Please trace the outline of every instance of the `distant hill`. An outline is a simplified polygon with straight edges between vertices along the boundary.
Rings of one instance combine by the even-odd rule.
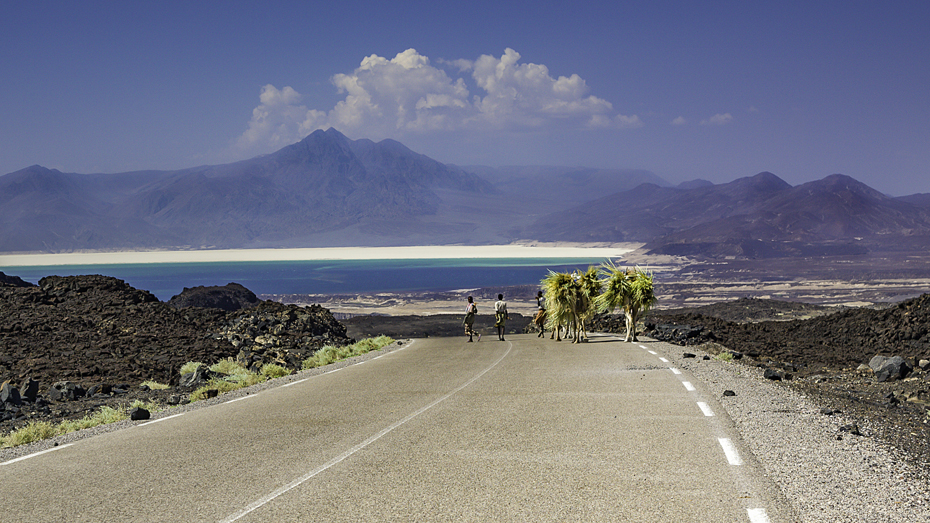
[[[925,247],[930,239],[930,211],[900,199],[890,198],[847,176],[833,175],[817,181],[794,187],[768,172],[720,185],[700,185],[692,189],[658,187],[650,184],[602,198],[581,206],[542,217],[527,229],[527,236],[562,240],[573,238],[577,241],[643,241],[651,252],[661,254],[760,257],[803,256],[864,253],[870,250],[905,250]]]
[[[350,140],[336,130],[314,132],[301,141],[269,155],[227,165],[197,167],[183,170],[99,175],[70,174],[35,166],[0,177],[0,251],[57,251],[77,249],[121,249],[171,247],[245,247],[298,244],[311,235],[368,225],[377,231],[373,235],[391,234],[393,228],[405,233],[421,225],[418,219],[435,215],[443,203],[435,190],[453,190],[478,195],[495,193],[494,186],[475,175],[417,154],[395,141]]]
[[[898,200],[909,203],[915,205],[919,207],[930,208],[930,193],[921,193],[917,194],[895,198]]]
[[[834,175],[795,188],[768,171],[720,185],[697,179],[674,187],[650,171],[547,166],[463,167],[443,164],[393,141],[352,140],[333,129],[316,132],[274,153],[231,164],[197,167],[174,171],[145,171],[111,174],[64,173],[36,165],[0,177],[0,252],[53,252],[88,250],[358,246],[507,243],[516,240],[589,242],[643,242],[652,253],[758,258],[862,253],[872,250],[925,249],[930,242],[930,194],[890,198],[845,175]]]
[[[503,168],[465,168],[442,164],[395,141],[351,140],[334,129],[313,132],[304,139],[274,153],[227,165],[205,166],[173,171],[148,171],[112,174],[75,174],[34,166],[0,177],[0,252],[190,248],[233,248],[472,243],[498,243],[516,240],[524,227],[543,214],[577,205],[607,191],[626,190],[646,181],[668,185],[650,172],[553,167]]]

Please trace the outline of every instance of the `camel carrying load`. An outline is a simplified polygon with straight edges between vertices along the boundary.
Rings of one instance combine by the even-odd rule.
[[[609,261],[599,267],[591,266],[586,272],[558,273],[552,271],[541,281],[546,301],[546,328],[553,330],[550,339],[562,340],[561,327],[567,327],[566,338],[571,331],[573,343],[588,341],[585,325],[598,312],[612,313],[615,309],[621,309],[625,315],[627,330],[625,341],[636,341],[635,326],[641,315],[654,306],[657,300],[654,294],[652,274],[639,269],[620,269]]]

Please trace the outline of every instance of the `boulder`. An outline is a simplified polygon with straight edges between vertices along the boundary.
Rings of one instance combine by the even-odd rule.
[[[766,379],[776,381],[780,381],[785,379],[785,373],[776,369],[766,368],[763,373],[763,377]]]
[[[53,384],[48,392],[49,398],[53,401],[71,401],[85,397],[86,393],[84,388],[69,381],[61,381]]]
[[[92,397],[98,394],[103,395],[109,396],[112,391],[112,385],[104,383],[102,384],[97,384],[92,386],[87,389],[86,394],[88,397]]]
[[[39,387],[39,382],[28,376],[23,382],[20,388],[21,396],[31,403],[36,403],[38,397]]]
[[[22,401],[21,396],[18,389],[9,382],[11,381],[4,381],[0,387],[0,403],[15,406],[21,405]]]
[[[213,376],[212,370],[211,372],[208,367],[201,365],[196,368],[195,371],[188,373],[182,375],[178,384],[179,387],[190,388],[197,388],[207,384],[208,380]]]
[[[141,407],[136,407],[130,410],[129,414],[132,421],[146,420],[150,419],[151,416],[149,411]]]
[[[877,382],[893,381],[904,378],[911,372],[911,368],[904,359],[898,356],[891,357],[876,355],[869,361],[869,366],[875,374],[875,378]]]

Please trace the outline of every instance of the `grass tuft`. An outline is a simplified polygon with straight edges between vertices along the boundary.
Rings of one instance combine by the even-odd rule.
[[[383,335],[375,338],[364,339],[354,344],[342,347],[324,346],[302,362],[302,369],[308,369],[327,365],[340,360],[378,350],[390,344],[394,343],[394,339]]]
[[[147,386],[151,390],[165,390],[171,387],[166,384],[159,383],[152,380],[141,382],[140,386]]]
[[[286,376],[291,374],[291,372],[283,366],[275,364],[264,364],[261,369],[261,375],[268,379],[272,379]]]
[[[129,419],[129,410],[136,407],[142,407],[151,412],[161,410],[157,404],[135,400],[130,406],[117,408],[106,406],[77,420],[65,420],[56,425],[46,421],[32,422],[6,436],[0,436],[0,448],[12,447],[46,439],[84,429]]]
[[[204,364],[200,362],[188,362],[181,367],[178,374],[184,375],[196,371],[196,369]]]
[[[0,448],[12,447],[46,439],[59,435],[58,427],[49,422],[41,421],[37,422],[33,421],[26,426],[13,432],[7,436],[0,436]]]

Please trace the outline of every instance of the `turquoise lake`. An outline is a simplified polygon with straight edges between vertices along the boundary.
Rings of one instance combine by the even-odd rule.
[[[60,276],[98,274],[119,278],[136,288],[150,291],[164,302],[187,287],[222,285],[232,282],[241,284],[257,294],[328,294],[419,291],[438,291],[484,287],[536,284],[551,270],[559,272],[600,264],[604,259],[526,258],[503,258],[499,259],[427,259],[387,260],[219,262],[34,266],[0,266],[0,271],[37,284],[42,277],[53,275]]]

